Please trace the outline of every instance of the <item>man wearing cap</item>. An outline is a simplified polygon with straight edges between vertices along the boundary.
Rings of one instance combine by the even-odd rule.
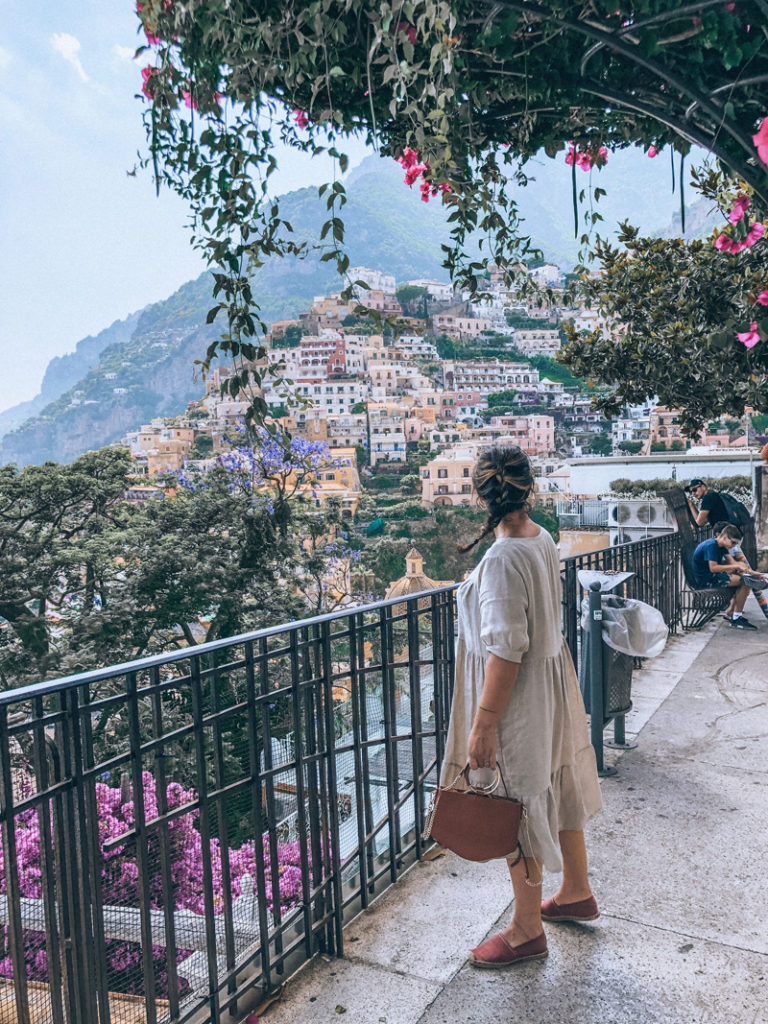
[[[696,525],[713,525],[719,522],[729,520],[728,512],[719,492],[709,490],[706,484],[700,478],[693,478],[686,489],[690,495],[699,501],[698,512],[692,509]]]

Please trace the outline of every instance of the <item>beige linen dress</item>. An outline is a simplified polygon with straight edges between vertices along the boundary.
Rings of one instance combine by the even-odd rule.
[[[456,651],[456,679],[441,782],[448,786],[468,761],[468,738],[483,686],[485,663],[489,653],[520,665],[516,684],[498,725],[498,760],[508,795],[522,800],[528,811],[528,828],[521,831],[523,853],[537,857],[550,872],[563,870],[557,834],[562,829],[581,829],[602,806],[594,752],[590,743],[585,710],[571,656],[561,632],[561,586],[557,548],[549,534],[542,528],[535,538],[498,538],[457,592],[459,630]]]

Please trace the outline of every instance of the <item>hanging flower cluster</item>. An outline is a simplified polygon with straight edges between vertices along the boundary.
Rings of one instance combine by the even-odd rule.
[[[445,195],[452,191],[446,181],[438,184],[427,181],[427,176],[429,172],[429,162],[419,162],[418,152],[405,146],[402,155],[396,160],[405,170],[404,183],[410,187],[421,177],[420,189],[422,201],[429,202],[430,196]]]
[[[596,147],[592,146],[582,149],[577,148],[574,142],[569,142],[567,151],[565,157],[565,162],[570,166],[575,163],[577,167],[584,171],[588,171],[593,167],[602,168],[607,163],[608,151],[605,146]]]
[[[751,138],[757,150],[758,156],[762,162],[768,165],[768,117],[765,117],[762,121],[758,132]]]
[[[742,193],[737,198],[728,216],[729,223],[734,226],[735,231],[733,236],[726,232],[721,232],[715,240],[714,245],[718,250],[735,255],[745,249],[753,246],[764,236],[765,228],[761,222],[755,222],[750,225],[747,213],[750,203],[749,197]]]
[[[294,118],[298,127],[303,130],[309,128],[309,119],[307,113],[297,108],[293,113]]]
[[[163,0],[160,5],[151,2],[147,4],[147,10],[144,9],[144,4],[141,0],[137,0],[136,6],[136,10],[141,20],[148,45],[160,45],[162,41],[161,37],[157,35],[156,31],[155,18],[153,15],[152,7],[162,7],[162,13],[168,15],[172,12],[173,6],[173,0]]]

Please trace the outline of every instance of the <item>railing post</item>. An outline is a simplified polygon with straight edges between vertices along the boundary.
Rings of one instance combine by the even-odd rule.
[[[590,656],[589,663],[591,740],[596,756],[598,772],[602,772],[604,768],[603,751],[604,705],[602,646],[602,601],[600,584],[596,582],[590,585],[588,599],[589,619]]]

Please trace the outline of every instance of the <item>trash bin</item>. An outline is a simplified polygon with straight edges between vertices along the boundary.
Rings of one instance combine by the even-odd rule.
[[[602,643],[603,691],[604,725],[617,716],[626,714],[631,708],[631,686],[634,657],[656,657],[662,652],[669,632],[660,612],[646,603],[609,594],[602,594]],[[587,713],[591,713],[591,699],[589,673],[591,642],[589,623],[589,599],[585,598],[582,605],[583,650],[581,660],[580,685]]]

